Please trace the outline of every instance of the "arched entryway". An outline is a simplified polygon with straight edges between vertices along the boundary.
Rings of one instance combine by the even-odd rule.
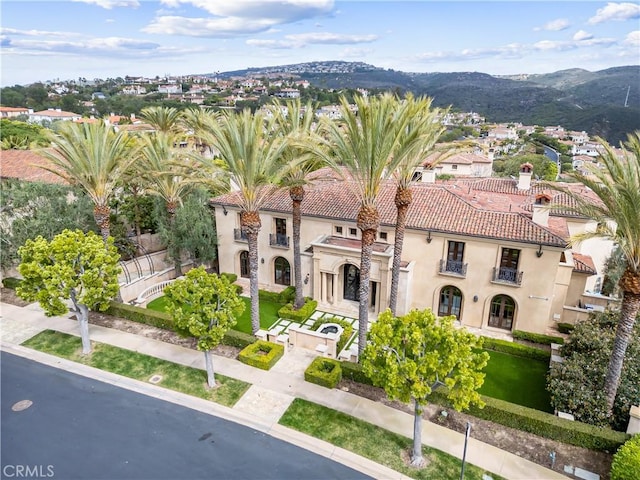
[[[457,287],[449,285],[442,288],[440,292],[440,296],[438,310],[438,315],[442,317],[447,316],[454,315],[458,321],[460,320],[462,301],[462,293]]]
[[[249,278],[250,274],[250,270],[249,253],[248,251],[242,251],[239,256],[240,264],[240,276],[245,278]]]
[[[491,302],[488,326],[508,330],[512,330],[515,313],[515,302],[509,295],[497,295],[492,298]]]
[[[291,270],[289,262],[283,257],[277,257],[274,261],[274,270],[275,274],[274,281],[276,284],[289,286],[291,283]]]
[[[354,265],[350,264],[346,264],[343,268],[343,298],[346,300],[359,301],[359,290],[360,272],[358,268]]]

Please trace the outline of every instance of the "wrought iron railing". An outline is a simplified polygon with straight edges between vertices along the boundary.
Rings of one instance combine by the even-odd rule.
[[[516,285],[520,286],[522,282],[523,272],[516,269],[505,267],[493,267],[493,281],[498,282]]]
[[[284,234],[279,234],[275,233],[277,234],[270,234],[270,245],[273,246],[277,246],[282,247],[289,248],[289,237]]]
[[[461,261],[449,260],[442,259],[440,262],[439,272],[441,273],[459,275],[463,277],[466,276],[467,268],[468,264]]]
[[[234,240],[236,241],[247,242],[248,240],[246,233],[243,232],[241,228],[235,228],[234,231]]]

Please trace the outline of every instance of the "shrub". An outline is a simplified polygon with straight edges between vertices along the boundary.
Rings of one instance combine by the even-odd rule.
[[[314,300],[306,299],[305,303],[299,310],[295,310],[292,303],[288,303],[278,310],[278,315],[280,318],[284,318],[292,320],[299,323],[302,323],[308,319],[313,313],[316,310],[318,301]]]
[[[611,480],[637,480],[640,470],[640,434],[637,434],[620,447],[614,456],[611,469]]]
[[[173,322],[170,316],[166,313],[121,303],[112,300],[109,307],[105,312],[106,314],[127,319],[135,322],[173,331]]]
[[[221,343],[230,346],[240,348],[244,348],[249,345],[255,342],[257,338],[252,335],[239,331],[231,329],[231,330],[226,331]]]
[[[538,360],[549,361],[550,357],[550,352],[533,347],[531,347],[508,341],[484,337],[483,347],[488,350],[492,350],[526,358],[529,358]]]
[[[305,380],[312,383],[328,388],[332,389],[336,387],[340,381],[342,376],[341,362],[323,357],[316,357],[314,360],[305,371]]]
[[[2,280],[2,283],[4,287],[10,289],[15,290],[18,285],[20,285],[20,284],[22,280],[14,277],[7,277]]]
[[[283,290],[279,295],[279,303],[285,304],[292,303],[294,302],[295,298],[296,291],[295,286],[289,286]]]
[[[512,332],[513,339],[516,339],[528,341],[540,344],[549,345],[553,343],[562,344],[565,340],[561,337],[553,336],[522,331],[516,330]]]
[[[284,354],[284,346],[277,344],[261,340],[259,340],[244,348],[239,354],[238,359],[242,362],[248,365],[265,370],[269,370]]]
[[[336,353],[341,352],[352,335],[354,330],[352,325],[347,321],[343,319],[339,318],[331,317],[321,317],[314,322],[310,329],[314,331],[318,329],[322,325],[328,323],[334,323],[339,325],[343,327],[343,332],[338,340],[336,347]]]
[[[221,275],[219,276],[227,278],[229,281],[229,283],[235,283],[233,282],[237,281],[238,275],[234,273],[223,272],[219,274]]]
[[[575,326],[575,325],[568,323],[562,323],[562,322],[557,324],[559,333],[569,334],[574,330]]]
[[[276,303],[281,303],[280,300],[280,293],[263,290],[259,290],[259,299],[262,300],[271,302]]]
[[[367,377],[362,370],[362,366],[357,363],[346,361],[340,362],[342,373],[342,377],[362,384],[369,385],[373,385],[372,380]]]

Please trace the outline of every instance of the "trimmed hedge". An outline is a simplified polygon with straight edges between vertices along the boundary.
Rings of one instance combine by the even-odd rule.
[[[278,310],[278,316],[281,318],[289,319],[299,323],[302,323],[308,319],[313,313],[316,310],[318,302],[315,300],[306,299],[305,303],[299,310],[294,310],[292,303],[288,303]]]
[[[238,358],[241,362],[251,366],[265,370],[269,370],[284,354],[284,346],[263,340],[259,340],[245,347],[239,354]]]
[[[611,480],[637,480],[640,473],[640,434],[637,434],[620,447],[614,456],[611,469]]]
[[[106,314],[127,319],[136,322],[168,330],[174,331],[173,322],[170,316],[166,313],[121,303],[112,300],[109,307],[105,312]],[[257,339],[253,336],[236,330],[228,330],[225,334],[221,343],[227,345],[240,348],[243,348],[252,343]]]
[[[316,357],[306,370],[304,376],[306,381],[328,388],[332,389],[336,387],[342,378],[342,371],[340,363],[336,360],[323,357]]]
[[[558,329],[560,333],[569,334],[574,330],[575,326],[575,325],[568,323],[562,323],[562,322],[557,324],[558,328]]]
[[[550,352],[536,348],[508,341],[484,337],[483,338],[483,348],[522,357],[545,361],[549,361],[551,354]]]
[[[483,409],[473,405],[465,412],[475,417],[565,443],[597,451],[613,452],[629,438],[627,434],[609,429],[560,418],[555,415],[486,396],[481,396],[486,405]],[[429,401],[444,406],[451,408],[451,404],[446,397],[446,388],[442,387],[429,396]]]
[[[174,330],[173,322],[169,314],[148,309],[121,303],[112,300],[109,307],[105,312],[106,314],[127,319],[135,322],[144,324],[168,330]]]
[[[512,332],[513,339],[523,340],[545,345],[549,345],[553,343],[562,344],[564,343],[564,338],[560,337],[534,333],[517,330]]]
[[[340,363],[342,371],[342,377],[353,381],[367,385],[373,385],[373,381],[363,373],[362,368],[360,364],[348,361],[341,361]]]
[[[295,299],[296,290],[295,286],[288,286],[280,293],[279,297],[279,301],[284,304],[291,303],[293,303]]]
[[[22,280],[14,277],[7,277],[2,280],[2,285],[6,288],[10,289],[15,290],[18,285],[22,282]]]

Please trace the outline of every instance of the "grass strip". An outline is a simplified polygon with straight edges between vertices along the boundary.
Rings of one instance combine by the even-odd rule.
[[[456,480],[460,478],[461,460],[448,454],[423,445],[423,454],[428,465],[420,469],[412,468],[403,462],[403,452],[411,452],[412,440],[351,416],[305,400],[296,398],[278,422],[282,425],[294,429],[342,448],[399,472],[411,478],[422,480]],[[487,473],[495,480],[503,478],[472,465],[465,464],[465,480],[482,480],[483,473]]]
[[[213,389],[206,388],[206,371],[190,367],[184,366],[143,354],[101,343],[92,342],[93,352],[88,355],[81,355],[81,339],[75,336],[50,330],[46,330],[21,344],[24,346],[96,368],[134,379],[146,382],[155,375],[159,375],[163,378],[156,385],[217,403],[225,406],[232,407],[250,387],[248,383],[219,374],[215,375],[217,387]]]

